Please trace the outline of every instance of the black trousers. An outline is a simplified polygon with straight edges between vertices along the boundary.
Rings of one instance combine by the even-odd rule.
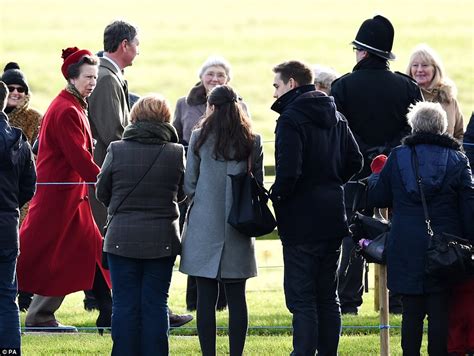
[[[337,294],[337,268],[340,255],[340,244],[331,242],[307,245],[283,246],[284,268],[284,289],[287,308],[293,315],[293,351],[290,355],[299,356],[314,355],[317,349],[319,356],[333,356],[337,355],[341,326],[341,316],[339,302]]]
[[[419,295],[402,295],[403,308],[402,325],[402,337],[401,344],[404,356],[419,356],[422,342],[423,330],[423,322],[426,315],[428,318],[428,354],[431,356],[447,356],[448,321],[448,292],[438,293]]]

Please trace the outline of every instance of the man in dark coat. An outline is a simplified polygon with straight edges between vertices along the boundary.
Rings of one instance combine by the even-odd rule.
[[[422,93],[413,79],[401,73],[390,71],[388,60],[395,60],[395,55],[391,52],[394,38],[394,29],[389,20],[381,16],[376,16],[364,21],[359,30],[353,43],[357,63],[352,72],[334,81],[332,85],[331,94],[334,98],[337,108],[346,118],[364,157],[364,169],[356,178],[366,178],[370,173],[370,163],[374,157],[381,153],[388,154],[390,150],[400,144],[401,139],[411,132],[405,116],[410,105],[423,100]],[[344,241],[339,277],[339,295],[341,302],[342,312],[357,314],[358,308],[362,303],[363,285],[362,279],[364,267],[364,261],[362,257],[353,255],[354,246],[351,238],[347,237]],[[391,311],[401,313],[401,302],[391,297]],[[346,188],[346,201],[350,202],[353,198],[349,189],[353,186],[349,184]]]
[[[26,137],[21,130],[10,126],[6,115],[4,111],[8,94],[8,89],[4,82],[0,82],[0,331],[0,354],[20,354],[20,331],[19,310],[16,301],[17,290],[16,263],[19,250],[19,209],[32,198],[35,190],[36,175],[32,152]]]
[[[300,62],[291,61],[276,65],[274,83],[276,100],[271,109],[281,114],[277,121],[275,150],[276,168],[275,182],[271,189],[271,197],[275,210],[280,238],[283,245],[284,267],[284,288],[287,307],[293,315],[293,355],[314,355],[317,349],[319,355],[332,355],[337,353],[341,321],[337,291],[337,268],[342,238],[349,233],[344,208],[343,185],[362,168],[362,155],[344,117],[337,112],[333,99],[322,92],[314,90],[312,69]]]

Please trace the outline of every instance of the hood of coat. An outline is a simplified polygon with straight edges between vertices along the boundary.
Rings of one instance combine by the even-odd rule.
[[[339,119],[333,97],[328,96],[323,92],[315,90],[314,85],[305,85],[289,91],[282,96],[272,105],[271,109],[282,115],[280,118],[287,118],[300,124],[307,123],[311,123],[323,128],[329,128],[336,125]]]
[[[406,190],[412,197],[415,201],[421,201],[414,165],[414,157],[411,150],[416,149],[419,166],[419,173],[421,177],[424,194],[428,198],[438,193],[443,186],[450,164],[449,160],[454,158],[450,151],[461,151],[461,146],[457,141],[447,134],[440,135],[425,133],[418,133],[403,138],[402,145],[397,152],[398,167],[403,184]]]
[[[20,129],[12,127],[8,124],[8,119],[5,113],[0,112],[0,167],[10,168],[17,164],[19,156],[22,146],[26,144],[26,138]]]

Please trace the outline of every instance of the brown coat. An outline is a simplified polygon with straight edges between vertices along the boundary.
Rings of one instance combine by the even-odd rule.
[[[440,103],[444,110],[446,110],[448,123],[447,132],[457,139],[462,140],[464,132],[463,115],[459,107],[458,103],[456,99],[452,93],[452,89],[449,85],[444,85],[434,89],[428,90],[422,89],[423,95],[426,101],[432,102],[436,102]]]
[[[38,111],[34,109],[29,107],[29,101],[30,97],[27,95],[22,105],[15,108],[7,114],[9,121],[10,126],[17,127],[21,129],[27,138],[32,145],[38,134],[38,129],[41,122],[42,116]]]
[[[121,139],[124,127],[128,125],[129,119],[129,111],[127,95],[124,89],[126,84],[120,73],[108,59],[100,58],[100,63],[97,84],[92,94],[88,99],[89,107],[89,120],[93,137],[96,141],[94,151],[94,160],[97,165],[101,166],[105,158],[107,149],[110,143]],[[102,234],[107,216],[106,208],[95,198],[95,194],[91,189],[90,194],[92,211],[97,224]]]

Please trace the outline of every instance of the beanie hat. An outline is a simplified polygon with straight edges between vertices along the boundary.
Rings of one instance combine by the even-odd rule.
[[[19,65],[15,62],[10,62],[5,66],[3,76],[2,74],[1,79],[5,84],[9,85],[13,84],[20,85],[25,88],[25,93],[28,94],[29,90],[27,80],[25,76],[21,71]]]
[[[86,55],[93,56],[93,55],[90,51],[85,49],[81,50],[78,49],[80,48],[74,47],[69,47],[67,48],[62,50],[62,56],[61,56],[64,60],[63,65],[62,63],[61,70],[63,75],[66,79],[67,80],[69,76],[68,75],[68,70],[69,66],[78,62],[79,62],[82,57]]]
[[[355,40],[351,43],[356,47],[383,58],[385,59],[392,60],[396,58],[394,54],[391,52],[394,38],[394,29],[390,21],[382,16],[378,15],[370,19],[368,19],[363,22],[357,34]]]
[[[386,162],[387,158],[387,156],[382,154],[377,156],[372,160],[370,167],[373,174],[374,173],[380,173],[380,172],[383,168]]]

